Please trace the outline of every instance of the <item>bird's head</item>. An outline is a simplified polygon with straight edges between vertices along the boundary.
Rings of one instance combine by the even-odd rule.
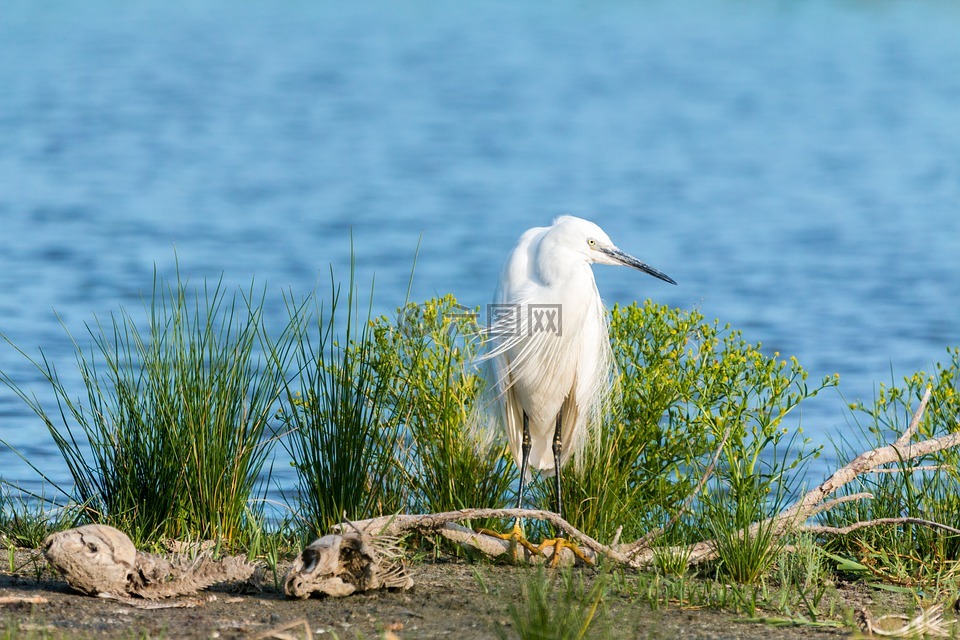
[[[634,268],[671,284],[677,284],[672,278],[619,249],[599,226],[590,221],[572,216],[562,216],[555,219],[549,231],[555,241],[566,249],[582,255],[588,263],[628,266]]]

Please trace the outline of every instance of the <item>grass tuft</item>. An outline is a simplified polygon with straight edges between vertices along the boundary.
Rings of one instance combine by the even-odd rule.
[[[897,462],[884,472],[865,475],[840,491],[839,495],[869,491],[874,499],[841,504],[820,517],[825,524],[842,527],[856,522],[884,518],[912,517],[956,526],[960,505],[960,450],[948,449],[919,459]],[[849,559],[864,567],[871,578],[907,587],[920,587],[947,592],[955,591],[960,571],[960,536],[921,525],[903,524],[870,527],[832,538],[827,546],[831,552]],[[933,373],[918,372],[903,379],[901,384],[881,385],[873,404],[858,402],[850,406],[859,438],[836,444],[840,464],[845,464],[861,451],[894,442],[903,433],[927,388],[931,388],[931,400],[912,442],[955,432],[960,421],[960,348],[948,349],[947,364],[937,363]]]
[[[582,572],[565,569],[549,572],[541,566],[527,577],[520,587],[521,594],[509,605],[508,612],[513,630],[521,640],[581,640],[586,637],[595,638],[613,638],[604,603],[608,588],[608,575],[603,571],[596,576],[589,586],[585,580]],[[502,629],[497,629],[501,638],[511,637]]]
[[[37,548],[50,533],[69,527],[76,516],[74,510],[54,506],[44,511],[44,505],[53,504],[43,496],[33,496],[0,480],[0,540],[8,547]]]
[[[352,263],[344,313],[341,317],[341,289],[331,270],[331,297],[328,307],[319,302],[314,312],[306,313],[309,303],[299,306],[289,304],[294,343],[293,358],[299,375],[287,391],[286,403],[281,415],[287,434],[283,442],[292,459],[297,478],[297,504],[308,538],[321,535],[344,518],[355,520],[400,510],[405,502],[395,455],[401,444],[401,414],[389,411],[389,392],[392,372],[378,371],[374,365],[374,343],[371,339],[370,307],[361,323]]]
[[[136,544],[166,538],[215,538],[231,545],[241,542],[259,515],[251,500],[257,479],[271,450],[266,423],[274,408],[280,386],[279,373],[259,356],[263,296],[252,287],[241,295],[228,296],[220,283],[193,290],[178,276],[172,284],[155,279],[144,328],[125,309],[87,327],[91,344],[85,346],[71,336],[86,397],[76,399],[61,381],[55,366],[44,357],[30,359],[54,393],[56,407],[50,410],[4,375],[0,376],[27,404],[47,427],[74,480],[74,488],[65,492],[90,521],[110,524],[127,532]]]

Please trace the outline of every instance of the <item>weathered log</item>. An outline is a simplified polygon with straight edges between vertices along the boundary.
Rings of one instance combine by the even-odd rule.
[[[61,573],[72,588],[88,595],[121,598],[133,597],[156,599],[193,594],[217,583],[246,581],[252,576],[255,567],[244,560],[232,557],[214,558],[207,552],[194,558],[179,556],[169,559],[138,551],[128,536],[117,529],[106,525],[92,524],[52,534],[43,543],[44,556]]]
[[[305,599],[315,594],[339,597],[358,592],[383,588],[408,589],[414,585],[406,570],[401,553],[389,537],[373,537],[360,531],[351,531],[341,534],[331,534],[324,536],[307,546],[292,564],[284,579],[284,591],[288,597]]]
[[[673,549],[655,550],[651,545],[661,530],[654,531],[631,543],[604,545],[582,532],[556,514],[548,511],[520,509],[465,509],[443,513],[416,515],[404,514],[374,518],[349,525],[374,536],[383,535],[394,536],[412,532],[428,535],[439,535],[452,541],[478,550],[492,557],[513,553],[518,561],[541,562],[548,558],[553,549],[545,550],[546,557],[537,557],[528,550],[509,541],[474,531],[457,523],[468,520],[491,518],[519,518],[546,521],[558,528],[578,544],[591,561],[602,555],[619,564],[632,567],[648,566],[655,560],[655,553],[670,552],[681,554],[693,565],[716,558],[716,543],[712,539]],[[883,465],[911,460],[960,445],[960,432],[911,443],[932,393],[928,388],[908,427],[894,443],[862,453],[803,496],[793,505],[774,517],[753,524],[742,532],[744,536],[759,531],[761,527],[773,529],[774,535],[783,536],[795,531],[808,531],[822,533],[843,533],[863,527],[895,523],[891,519],[852,524],[848,527],[834,528],[803,524],[810,518],[842,503],[873,498],[871,494],[862,492],[828,500],[835,492],[861,475],[881,471]],[[929,526],[956,533],[960,532],[952,527],[931,521],[911,519],[897,519],[896,523]],[[573,553],[565,549],[558,564],[571,564],[577,560]],[[716,462],[715,455],[704,477],[709,477]],[[695,491],[699,491],[703,484],[702,480]],[[690,499],[681,508],[686,508]]]

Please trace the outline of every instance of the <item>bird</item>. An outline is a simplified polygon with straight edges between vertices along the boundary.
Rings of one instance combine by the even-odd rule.
[[[535,470],[545,477],[553,476],[557,513],[562,519],[561,469],[572,457],[579,461],[585,445],[595,437],[610,403],[614,362],[608,332],[607,313],[597,287],[592,268],[593,264],[628,266],[676,286],[675,280],[619,249],[596,223],[566,214],[553,220],[551,226],[532,228],[523,233],[503,266],[492,304],[488,307],[487,387],[492,397],[487,403],[490,414],[505,429],[511,452],[520,472],[517,508],[522,508],[525,488]],[[498,536],[518,542],[534,553],[541,553],[546,545],[554,545],[553,562],[557,561],[562,547],[569,547],[583,559],[582,553],[560,535],[535,547],[524,538],[521,519],[517,517],[511,534]]]

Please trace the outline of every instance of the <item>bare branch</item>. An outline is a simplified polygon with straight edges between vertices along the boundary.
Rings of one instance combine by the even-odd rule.
[[[938,522],[918,518],[904,517],[899,518],[883,518],[865,521],[856,522],[850,525],[842,527],[837,527],[817,525],[809,525],[801,527],[799,531],[814,533],[818,533],[835,534],[840,535],[850,533],[859,529],[876,526],[895,524],[914,524],[943,530],[953,534],[960,534],[960,529],[955,528]]]
[[[351,523],[356,529],[375,535],[398,535],[414,531],[422,533],[437,533],[452,540],[474,546],[484,551],[500,551],[490,555],[499,555],[509,552],[513,546],[507,541],[475,532],[462,526],[449,526],[458,521],[494,518],[510,519],[515,518],[539,520],[549,522],[565,533],[582,547],[591,551],[598,555],[603,555],[623,564],[629,564],[629,559],[621,552],[599,542],[581,531],[555,513],[542,510],[516,509],[476,509],[472,508],[434,514],[385,516]]]
[[[929,385],[926,389],[919,406],[907,428],[894,444],[901,447],[908,445],[912,437],[917,430],[921,421],[923,415],[931,397],[932,389]]]
[[[941,437],[907,445],[902,445],[903,435],[894,444],[881,447],[863,453],[833,474],[823,483],[803,496],[800,501],[777,517],[778,521],[805,520],[816,511],[816,505],[858,476],[886,464],[911,460],[945,449],[960,446],[960,432],[955,432]],[[910,425],[919,424],[927,402],[922,401],[913,417]],[[930,394],[925,394],[924,399],[928,398]]]
[[[825,502],[826,498],[859,476],[885,464],[904,462],[960,445],[960,431],[940,437],[906,445],[902,444],[904,437],[900,437],[894,444],[881,447],[863,453],[834,473],[823,483],[803,496],[797,503],[771,519],[753,524],[747,530],[754,533],[762,527],[775,526],[775,535],[783,535],[792,530],[796,530],[809,518],[843,502],[866,498],[868,494],[857,494]],[[715,543],[710,540],[688,546],[691,565],[715,558]],[[929,398],[929,389],[913,417],[907,431],[915,430],[921,419]],[[653,559],[651,552],[631,557],[634,565],[651,563]]]
[[[861,493],[851,494],[846,496],[842,496],[817,505],[814,510],[810,513],[810,517],[829,510],[836,506],[845,503],[874,498],[873,494],[866,492],[859,492]]]
[[[437,534],[457,543],[473,547],[490,556],[516,553],[518,559],[535,562],[545,559],[510,541],[476,532],[458,523],[467,520],[494,518],[510,519],[519,517],[549,522],[575,541],[591,560],[602,555],[625,566],[638,567],[649,565],[655,560],[650,542],[655,539],[687,509],[713,473],[729,434],[728,428],[698,485],[666,526],[648,533],[635,542],[619,545],[619,531],[612,545],[604,545],[582,532],[558,515],[548,511],[520,509],[466,509],[435,514],[387,516],[351,523],[352,528],[374,535],[400,535],[414,531],[425,534]],[[844,503],[873,498],[872,494],[864,492],[828,499],[835,492],[861,475],[871,473],[890,473],[896,470],[880,468],[891,463],[902,464],[942,450],[960,446],[960,431],[917,442],[910,442],[917,430],[930,399],[931,392],[928,388],[905,432],[894,443],[864,452],[839,469],[820,485],[803,495],[795,504],[773,517],[753,524],[741,533],[754,533],[760,529],[773,527],[774,536],[782,536],[795,531],[817,533],[840,534],[866,527],[888,524],[912,524],[937,528],[960,536],[960,529],[918,518],[890,518],[854,523],[845,527],[833,527],[803,524],[807,519]],[[691,565],[716,558],[716,541],[706,540],[672,550],[687,557]],[[573,553],[564,549],[561,563],[573,562]],[[913,470],[939,470],[937,466],[920,466]]]
[[[899,468],[895,468],[873,469],[864,473],[877,474],[910,473],[920,471],[940,471],[948,469],[950,467],[943,465],[922,465],[922,466]]]

